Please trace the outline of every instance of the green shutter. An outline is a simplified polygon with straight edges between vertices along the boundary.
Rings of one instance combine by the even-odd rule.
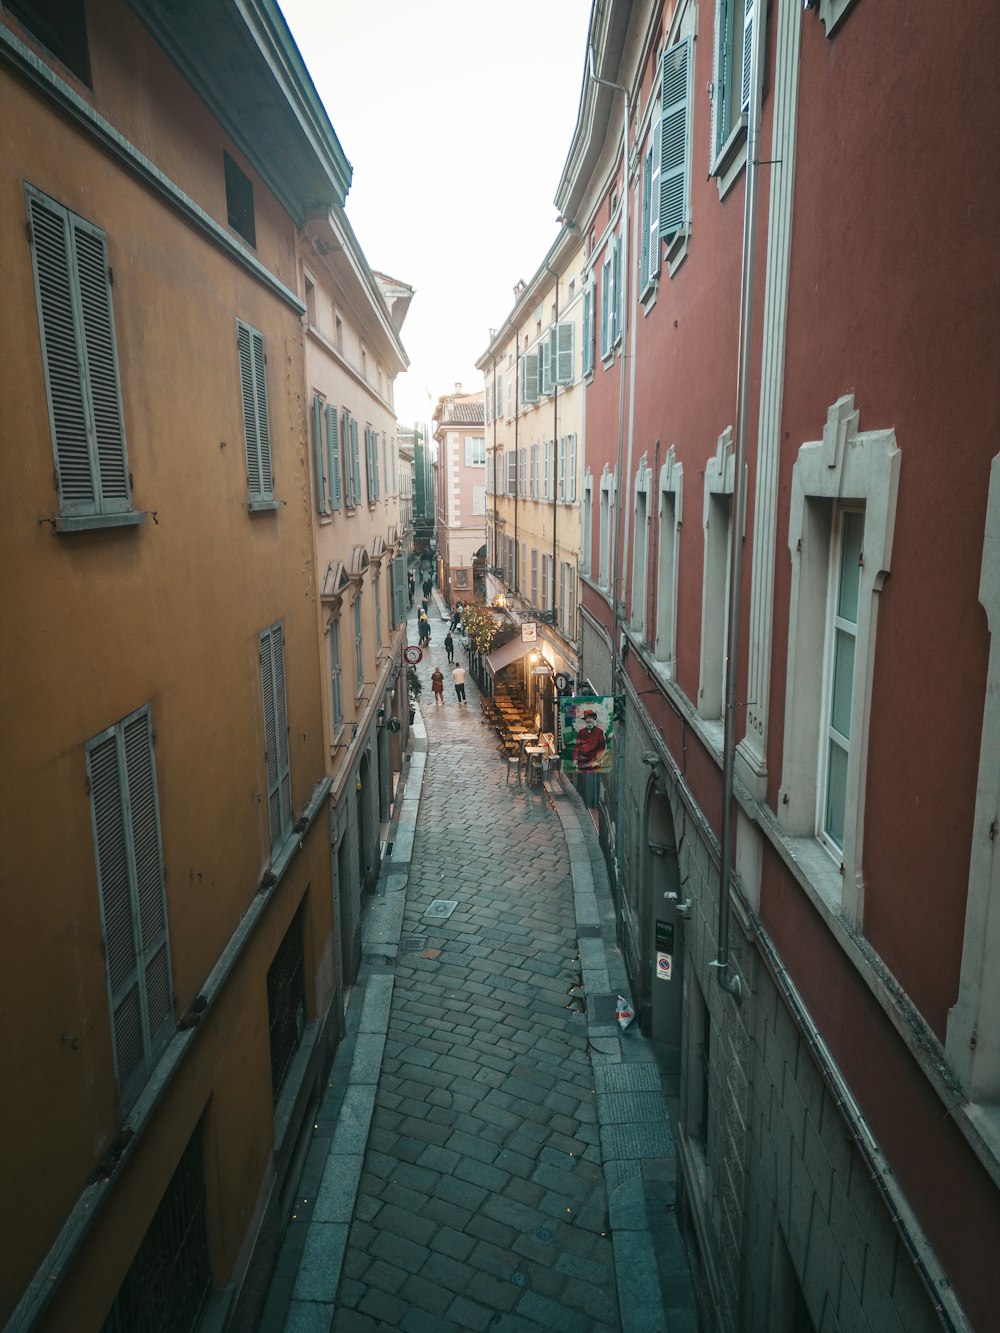
[[[650,211],[648,227],[648,281],[652,282],[660,272],[661,245],[660,230],[660,198],[662,135],[662,119],[658,116],[654,123],[652,148],[650,160],[651,165],[650,188]]]
[[[401,554],[393,558],[391,565],[392,615],[394,626],[402,624],[406,620],[407,606],[407,564],[405,556]]]
[[[353,491],[353,502],[356,506],[361,501],[361,480],[358,425],[357,420],[351,417],[349,434],[351,459]]]
[[[554,353],[554,346],[555,326],[550,329],[549,334],[539,346],[540,366],[540,394],[547,396],[551,395],[553,391],[553,377],[552,372],[555,358]]]
[[[99,890],[105,962],[108,984],[115,1069],[121,1107],[129,1106],[173,1032],[173,1004],[161,846],[150,715],[147,706],[88,743],[86,751]]]
[[[342,503],[341,480],[341,450],[338,426],[338,416],[336,407],[328,404],[325,411],[326,421],[326,440],[328,471],[329,499],[331,512],[340,511]]]
[[[687,214],[688,168],[689,60],[691,39],[687,38],[664,53],[662,69],[662,124],[660,190],[660,234],[669,240],[685,225]]]
[[[583,324],[584,336],[583,363],[583,372],[585,376],[591,373],[594,367],[594,288],[591,280],[587,285],[584,292]]]
[[[623,322],[622,317],[622,240],[620,236],[614,240],[612,274],[613,288],[612,311],[612,341],[615,345],[622,337]]]
[[[611,264],[610,258],[606,258],[601,268],[601,335],[600,352],[602,359],[607,356],[611,348],[611,301],[612,297]]]
[[[264,718],[265,764],[268,794],[268,810],[270,842],[273,852],[282,845],[291,827],[291,794],[286,691],[282,626],[277,624],[259,634],[259,656]]]
[[[267,502],[273,500],[273,490],[266,381],[266,361],[262,334],[238,320],[238,343],[248,485],[250,500]]]
[[[323,431],[323,401],[317,393],[313,396],[312,427],[315,489],[317,512],[324,517],[329,513],[326,471],[326,452]]]
[[[128,512],[132,506],[127,460],[115,335],[104,233],[33,189],[26,186],[36,297],[61,511],[62,516]]]
[[[521,363],[521,384],[522,402],[528,404],[538,402],[538,365],[539,359],[537,353],[526,353],[523,357]]]
[[[754,0],[744,0],[741,84],[741,109],[744,113],[749,110],[751,96],[750,77]]]
[[[560,323],[556,327],[555,351],[554,358],[555,382],[560,385],[568,385],[573,382],[574,358],[574,325],[569,321]]]
[[[643,158],[642,185],[642,199],[640,224],[641,238],[639,268],[639,281],[640,293],[647,286],[649,277],[650,222],[652,173],[652,149]]]

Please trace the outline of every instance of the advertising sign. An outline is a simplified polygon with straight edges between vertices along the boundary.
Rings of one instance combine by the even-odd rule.
[[[674,939],[674,924],[657,919],[655,930],[656,956],[655,974],[658,979],[666,981],[672,980],[672,959]]]
[[[614,703],[613,696],[570,696],[559,699],[560,715],[562,723],[561,738],[561,768],[564,773],[605,773],[611,771],[613,755]]]

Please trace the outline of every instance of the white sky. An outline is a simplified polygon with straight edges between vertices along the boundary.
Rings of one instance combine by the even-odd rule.
[[[468,392],[483,388],[475,363],[488,345],[490,327],[498,327],[514,305],[513,285],[534,275],[558,233],[555,196],[575,125],[584,71],[590,0],[504,0],[501,6],[482,0],[277,0],[354,172],[345,210],[370,266],[416,288],[401,335],[411,369],[396,380],[396,409],[400,424],[429,420],[434,403],[459,381]]]

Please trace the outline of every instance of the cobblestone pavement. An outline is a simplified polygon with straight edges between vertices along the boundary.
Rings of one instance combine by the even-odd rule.
[[[671,1192],[673,1146],[659,1071],[639,1032],[629,1046],[614,1022],[612,989],[620,984],[616,951],[610,965],[594,883],[595,839],[576,798],[572,808],[560,781],[530,789],[509,770],[482,718],[475,682],[468,676],[468,704],[457,702],[443,651],[444,623],[433,620],[434,641],[419,669],[425,687],[400,817],[365,926],[362,969],[348,1009],[348,1035],[338,1051],[300,1183],[300,1197],[280,1257],[259,1333],[403,1331],[407,1333],[538,1333],[538,1329],[583,1333],[664,1329],[672,1306],[669,1328],[694,1328],[687,1278],[665,1293],[647,1222],[648,1162],[668,1163]],[[443,707],[430,694],[430,673],[439,664],[447,677]],[[668,1264],[677,1272],[677,1244]]]

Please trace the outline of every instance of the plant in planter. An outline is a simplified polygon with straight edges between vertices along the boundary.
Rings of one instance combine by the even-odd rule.
[[[410,722],[414,722],[415,708],[422,692],[422,683],[414,666],[407,666],[407,682],[409,701],[409,714]]]

